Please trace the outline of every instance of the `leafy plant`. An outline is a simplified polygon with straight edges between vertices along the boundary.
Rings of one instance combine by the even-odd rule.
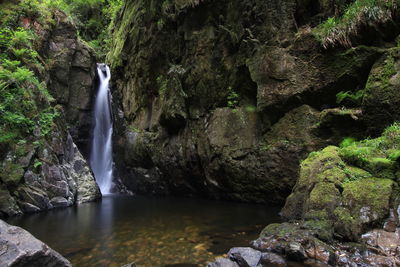
[[[235,92],[231,86],[228,87],[227,105],[229,108],[233,109],[237,107],[239,103],[239,98],[240,98],[239,94]]]
[[[364,96],[364,90],[359,90],[355,92],[354,93],[349,91],[343,91],[339,92],[336,96],[336,100],[337,104],[343,104],[346,106],[356,106],[360,105],[362,100]]]

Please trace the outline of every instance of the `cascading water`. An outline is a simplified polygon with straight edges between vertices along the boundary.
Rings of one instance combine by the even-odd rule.
[[[104,64],[98,64],[97,68],[99,79],[99,87],[95,103],[94,113],[95,125],[93,136],[92,149],[90,158],[91,166],[95,176],[95,178],[100,188],[102,194],[106,194],[110,193],[112,182],[113,173],[112,168],[113,168],[112,151],[112,121],[109,88],[109,83],[111,76],[109,67]]]

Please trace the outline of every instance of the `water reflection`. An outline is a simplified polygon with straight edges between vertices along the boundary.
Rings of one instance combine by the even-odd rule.
[[[13,224],[18,225],[26,229],[68,258],[75,266],[119,266],[124,263],[135,262],[140,266],[164,266],[176,264],[187,264],[202,265],[227,251],[231,246],[246,246],[250,240],[256,238],[259,232],[266,224],[279,221],[278,215],[279,208],[268,208],[262,205],[256,205],[178,198],[158,199],[154,198],[117,196],[110,195],[104,197],[102,201],[84,204],[77,207],[20,217],[8,221]]]

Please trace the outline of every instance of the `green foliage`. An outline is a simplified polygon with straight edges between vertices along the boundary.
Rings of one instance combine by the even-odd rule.
[[[32,16],[29,18],[44,19],[43,12],[41,9],[46,1],[21,1],[21,5],[15,5],[3,12],[5,19],[1,21],[0,26],[0,143],[14,143],[21,139],[30,136],[35,129],[39,129],[42,136],[48,134],[54,119],[58,114],[49,105],[54,100],[47,91],[46,84],[39,79],[33,70],[39,70],[44,68],[39,62],[39,57],[34,44],[36,37],[34,33],[27,29],[19,27],[17,22],[21,15],[26,16]]]
[[[353,144],[356,140],[353,138],[351,137],[347,137],[343,139],[343,140],[340,144],[340,148],[344,148],[349,146]]]
[[[336,96],[336,100],[337,104],[342,104],[346,106],[359,106],[364,96],[364,90],[359,90],[355,92],[354,93],[349,91],[343,91],[339,92]]]
[[[234,91],[232,87],[230,85],[228,88],[227,105],[229,108],[234,109],[238,106],[240,97],[238,93]]]
[[[314,30],[314,34],[322,43],[325,48],[331,46],[342,45],[346,47],[351,47],[351,35],[356,34],[361,27],[367,25],[367,24],[372,25],[379,22],[384,22],[392,19],[392,10],[396,9],[397,5],[396,1],[389,0],[356,0],[346,8],[344,14],[340,17],[330,17],[323,23]]]
[[[57,0],[55,1],[50,1],[52,6],[62,10],[71,17],[77,26],[80,35],[88,44],[94,48],[100,58],[104,58],[111,45],[111,30],[113,23],[112,23],[123,2],[122,0]]]
[[[40,160],[36,159],[35,160],[33,166],[34,168],[38,168],[39,167],[43,164]]]

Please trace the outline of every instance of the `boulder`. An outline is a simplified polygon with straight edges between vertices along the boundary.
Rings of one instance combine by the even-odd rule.
[[[11,226],[0,219],[0,266],[26,267],[31,266],[41,266],[68,267],[72,266],[70,262],[58,253],[23,229],[19,227]]]

